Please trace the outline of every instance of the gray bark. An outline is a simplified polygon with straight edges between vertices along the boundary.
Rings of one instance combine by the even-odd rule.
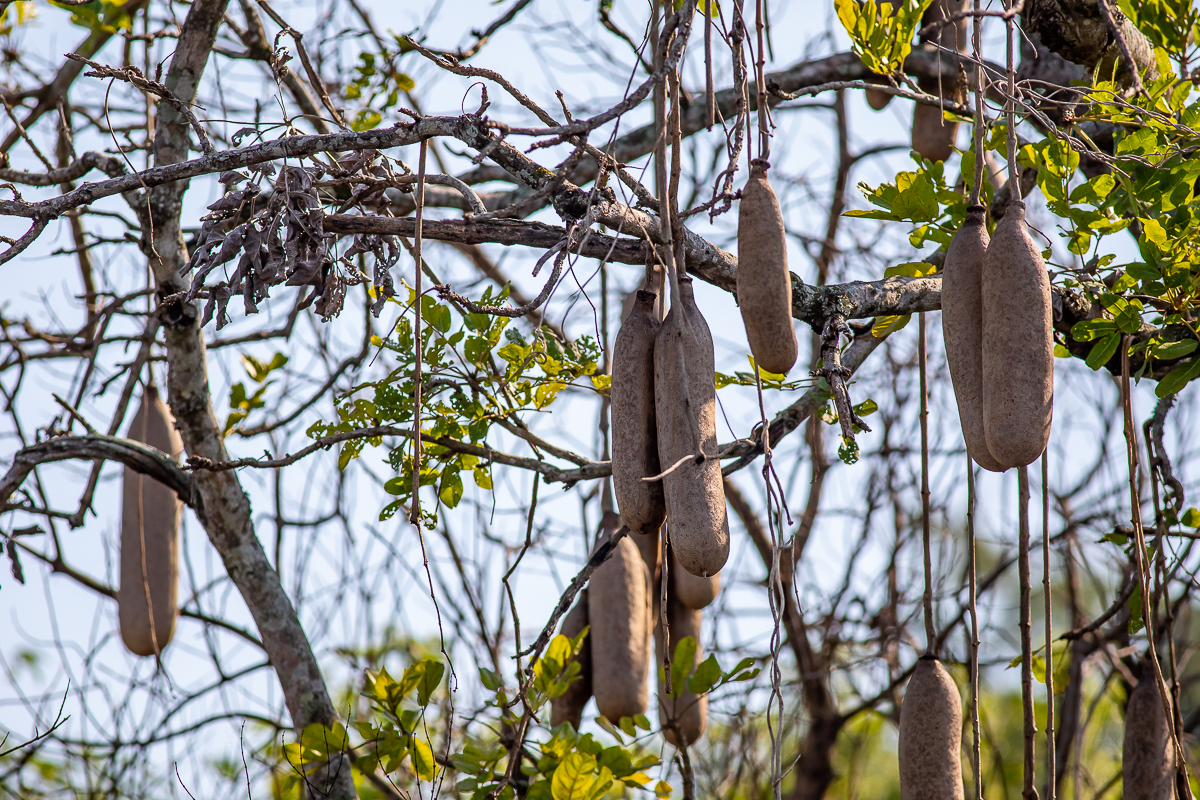
[[[1097,0],[1026,0],[1022,21],[1025,29],[1036,34],[1048,49],[1068,60],[1084,66],[1089,73],[1098,67],[1101,78],[1108,78],[1115,68],[1118,81],[1125,85],[1132,84],[1132,74],[1123,59],[1117,39],[1105,20]],[[1139,72],[1145,72],[1148,79],[1158,77],[1152,43],[1118,10],[1116,0],[1108,0],[1117,32],[1127,45]]]
[[[204,472],[195,474],[195,485],[203,501],[206,530],[230,577],[245,600],[260,633],[264,647],[280,681],[293,726],[299,731],[312,722],[330,726],[337,718],[315,656],[295,610],[254,531],[249,500],[234,471]],[[158,307],[167,347],[169,401],[188,454],[222,461],[227,455],[210,397],[204,337],[194,305],[178,302]],[[147,193],[153,234],[149,256],[160,299],[188,288],[179,274],[188,257],[182,234],[180,213],[187,182],[182,180],[156,186]],[[190,105],[223,21],[228,0],[198,0],[190,6],[164,83],[173,95]],[[162,167],[187,161],[189,126],[185,117],[167,102],[158,103],[154,147],[155,167]],[[335,798],[357,797],[347,760],[336,768],[312,778],[309,789],[316,796]]]

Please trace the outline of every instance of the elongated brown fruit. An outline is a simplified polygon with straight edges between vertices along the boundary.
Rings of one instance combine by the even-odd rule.
[[[893,95],[878,90],[866,89],[865,92],[867,103],[872,109],[878,111],[883,109],[891,102]]]
[[[968,211],[964,222],[951,241],[945,259],[941,284],[942,328],[947,358],[967,451],[974,461],[989,471],[1002,472],[1006,468],[994,459],[987,447],[983,423],[982,332],[982,278],[989,239],[983,206],[973,206]]]
[[[666,510],[662,481],[648,482],[641,479],[660,474],[655,405],[654,372],[654,344],[661,325],[654,313],[655,293],[638,290],[634,306],[626,318],[615,340],[613,351],[611,398],[611,423],[613,488],[621,517],[630,530],[640,534],[656,533],[665,520]]]
[[[982,282],[983,328],[982,355],[983,396],[983,423],[988,450],[997,463],[1006,468],[1024,466],[1036,460],[1045,449],[1051,429],[1054,369],[1051,296],[1048,276],[1042,256],[1026,227],[1024,202],[1011,203],[988,246]]]
[[[901,708],[898,747],[901,800],[962,800],[964,796],[961,765],[962,707],[958,689],[950,675],[936,658],[927,655],[920,659],[909,681]]]
[[[953,155],[959,122],[945,119],[941,107],[917,103],[914,108],[912,128],[912,148],[925,159],[932,161],[945,161]],[[936,94],[938,90],[936,83],[928,87],[925,80],[918,83],[924,92]]]
[[[584,638],[580,651],[574,659],[581,667],[578,679],[571,684],[565,693],[551,700],[551,725],[556,726],[569,721],[577,732],[581,723],[583,711],[588,701],[592,696],[592,670],[590,634]],[[564,619],[560,631],[562,635],[573,639],[588,626],[588,589],[584,588],[575,605]]]
[[[946,161],[953,152],[958,126],[957,122],[944,119],[942,108],[938,106],[915,104],[912,128],[912,147],[924,158],[935,161]],[[921,37],[922,43],[935,42],[941,47],[951,51],[964,52],[968,43],[967,32],[967,19],[964,17]],[[957,102],[963,99],[962,88],[957,79],[944,77],[940,82],[936,79],[922,79],[917,82],[923,92]],[[953,13],[962,11],[965,6],[965,0],[935,0],[923,15],[922,28],[940,20],[948,19]],[[954,74],[949,59],[943,59],[944,73]]]
[[[1174,799],[1175,767],[1173,747],[1167,718],[1152,667],[1144,659],[1138,684],[1129,695],[1125,711],[1122,772],[1125,800],[1170,800]]]
[[[123,477],[120,561],[120,583],[117,595],[121,637],[127,649],[138,656],[153,656],[169,643],[173,635],[177,614],[177,542],[182,506],[176,493],[153,479],[125,467]],[[154,384],[148,384],[127,434],[128,439],[145,443],[177,458],[183,448],[169,410],[160,397]]]
[[[768,179],[768,162],[755,158],[739,205],[738,244],[737,298],[751,351],[758,366],[771,373],[784,374],[791,369],[797,359],[797,342],[792,321],[792,293],[786,255],[786,238],[780,206]]]
[[[706,727],[708,700],[706,695],[697,696],[685,687],[678,697],[668,697],[670,679],[663,667],[664,659],[664,642],[661,622],[657,620],[654,628],[659,677],[658,706],[659,721],[665,740],[677,747],[685,743],[690,746],[698,741]],[[702,659],[702,612],[683,605],[672,591],[668,598],[669,645],[673,659],[677,644],[685,637],[692,637],[697,643],[694,665],[699,664]]]
[[[588,619],[591,626],[592,691],[600,714],[615,723],[622,717],[644,714],[648,706],[648,675],[650,667],[650,644],[652,633],[650,576],[636,545],[628,535],[620,539],[611,557],[593,573],[589,583],[588,602]]]
[[[630,535],[635,541],[643,560],[651,575],[652,589],[657,599],[657,589],[661,571],[660,534],[660,528],[656,528],[651,533],[641,534],[631,531]]]
[[[695,455],[696,425],[705,459],[699,466],[693,459],[686,460],[663,479],[668,515],[671,522],[671,542],[680,564],[692,574],[704,577],[716,574],[725,564],[729,551],[729,530],[721,471],[717,457],[714,353],[711,335],[704,319],[696,306],[690,277],[680,276],[680,305],[671,309],[658,334],[655,347],[655,398],[660,464],[666,471],[688,456]],[[693,413],[689,412],[682,390],[685,379]],[[680,364],[680,346],[684,360]]]
[[[672,562],[670,573],[673,591],[683,605],[691,609],[703,609],[713,602],[720,590],[720,580],[719,573],[706,577],[700,577],[692,574],[680,566],[676,557],[672,554]]]

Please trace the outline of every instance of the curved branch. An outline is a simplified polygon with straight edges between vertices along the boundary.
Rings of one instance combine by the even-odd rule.
[[[174,491],[184,503],[194,510],[203,523],[204,513],[199,493],[195,491],[192,476],[185,471],[167,454],[143,443],[102,435],[60,436],[22,449],[14,455],[12,465],[0,481],[0,513],[16,507],[8,501],[20,487],[28,475],[40,464],[69,460],[111,460],[120,462],[134,471],[152,478]]]
[[[536,471],[548,482],[562,482],[569,488],[579,481],[611,476],[611,462],[588,462],[579,468],[564,470],[541,460],[511,455],[485,446],[472,444],[447,437],[436,437],[422,432],[421,437],[423,442],[435,444],[453,452],[473,455],[486,461]],[[189,469],[219,472],[243,467],[276,468],[290,465],[318,451],[346,441],[384,436],[398,436],[411,439],[416,435],[412,430],[389,426],[375,426],[341,432],[315,440],[312,444],[294,453],[275,459],[255,459],[249,458],[221,461],[195,456],[188,458]]]
[[[43,173],[36,173],[8,168],[0,168],[0,180],[31,186],[53,186],[78,179],[93,169],[98,169],[113,178],[126,174],[128,169],[123,162],[98,152],[91,151],[85,153],[74,162],[66,166]]]
[[[0,264],[4,264],[14,258],[29,247],[41,234],[48,225],[49,220],[44,218],[35,218],[27,232],[18,239],[12,240],[5,237],[0,237],[12,245],[9,249],[0,254]]]

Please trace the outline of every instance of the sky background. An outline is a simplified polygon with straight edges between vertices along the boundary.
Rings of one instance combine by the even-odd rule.
[[[116,606],[26,560],[25,586],[0,575],[0,652],[9,674],[0,683],[0,720],[20,735],[33,728],[29,710],[56,707],[68,682],[77,690],[66,706],[80,735],[107,724],[104,710],[127,704],[135,721],[140,709],[169,705],[214,678],[209,648],[219,649],[228,670],[261,663],[261,653],[222,633],[206,639],[200,624],[181,618],[162,674],[124,652],[116,635]],[[351,525],[337,521],[288,537],[280,570],[333,685],[354,679],[338,649],[379,639],[389,627],[404,635],[433,638],[439,631],[415,533],[404,520],[376,521],[386,497],[379,485],[391,475],[379,447],[350,469]],[[592,2],[542,0],[496,36],[471,63],[500,71],[531,98],[558,114],[557,88],[577,117],[598,111],[618,101],[629,78],[630,53],[606,39],[610,51],[580,48],[596,27]],[[803,238],[822,235],[836,153],[831,113],[799,110],[829,98],[801,100],[777,111],[771,159],[789,228],[789,266],[806,281],[816,275]],[[545,538],[523,563],[515,585],[524,638],[531,640],[586,554],[597,520],[596,504],[556,485],[542,487],[537,518]],[[57,222],[28,253],[4,266],[0,306],[5,317],[28,317],[38,325],[76,327],[80,284],[73,259],[53,252],[71,246],[67,224]],[[860,436],[864,462],[830,470],[819,527],[800,567],[802,602],[835,585],[860,534],[866,455],[879,447],[879,432]],[[480,584],[492,613],[498,608],[500,564],[478,534],[484,523],[511,545],[523,539],[530,475],[497,467],[495,499],[468,484],[468,502],[448,516],[449,527],[469,558],[480,561]],[[1059,364],[1051,480],[1066,486],[1097,453],[1098,408],[1116,392],[1115,383],[1076,362]],[[725,646],[767,651],[771,627],[757,554],[736,524],[727,578],[705,635]],[[966,474],[952,393],[941,380],[931,386],[932,489],[952,510],[939,524],[939,557],[961,563]],[[463,31],[483,27],[507,6],[479,0],[368,3],[379,30],[423,33],[427,45],[448,49],[469,42]],[[337,358],[358,351],[363,322],[361,295],[351,294],[341,317],[326,325],[303,313],[287,351],[296,370],[271,390],[267,412],[286,408],[323,379],[313,342],[324,336]],[[771,2],[773,54],[768,71],[850,48],[828,2]],[[858,163],[850,182],[876,184],[913,165],[906,152],[912,104],[899,101],[876,113],[854,91],[848,93],[852,152],[896,144],[898,149]],[[80,530],[58,529],[73,565],[107,584],[116,585],[121,468],[104,468],[93,515]],[[190,512],[184,523],[181,600],[201,590],[205,607],[251,627],[247,609],[223,576],[219,559]],[[206,117],[224,119],[229,134],[252,121],[213,102],[220,89],[232,109],[261,98],[263,120],[279,114],[256,64],[217,58],[205,76]],[[274,675],[260,669],[226,689],[181,707],[169,723],[182,727],[215,713],[269,712],[280,704]],[[79,377],[75,362],[39,363],[26,374],[17,405],[26,440],[60,413],[50,394],[71,392]],[[478,89],[410,53],[402,61],[426,114],[458,114],[478,106]],[[597,403],[581,394],[530,420],[540,436],[598,458]],[[747,345],[732,296],[698,281],[695,294],[715,337],[718,371],[746,370]],[[844,234],[845,242],[875,240],[868,259],[845,265],[837,280],[879,278],[886,264],[917,260],[933,250],[912,251],[904,225],[858,226]],[[38,2],[38,16],[12,35],[32,63],[50,66],[84,37],[63,11]],[[556,292],[547,317],[576,336],[599,331],[591,306],[598,262],[581,258]],[[333,454],[291,471],[282,490],[292,519],[320,518],[339,484]],[[981,478],[980,541],[994,553],[1012,548],[1016,482],[1012,473]],[[188,787],[204,786],[205,758],[227,750],[240,728],[235,718],[201,743],[184,738],[154,752],[164,763],[177,762]],[[219,418],[232,383],[248,381],[237,353],[269,358],[282,343],[213,350],[209,369]],[[892,390],[881,376],[884,358],[911,359],[915,348],[915,322],[870,358],[854,391],[855,402]],[[752,389],[721,390],[720,442],[745,436],[759,416]],[[793,434],[775,458],[793,509],[803,505],[810,474],[801,437]],[[127,291],[146,282],[145,262],[133,248],[107,248],[100,267],[109,286]],[[233,458],[296,449],[309,422],[331,416],[325,401],[306,412],[291,438],[228,441]],[[265,511],[275,487],[266,471],[242,471],[264,545],[274,559],[273,529]],[[73,509],[88,467],[66,463],[42,472],[57,506]],[[525,248],[485,248],[529,296],[542,285],[528,273],[538,254]],[[283,290],[255,318],[243,319],[238,306],[221,338],[273,326],[286,316],[294,298]],[[363,40],[349,34],[320,44],[328,76],[354,60]],[[427,258],[452,282],[474,280],[470,267],[450,247],[430,244]],[[855,579],[865,593],[880,581],[887,543],[872,540]],[[689,226],[736,254],[734,213],[711,224],[697,216]],[[221,191],[215,181],[195,180],[188,194],[185,217],[192,225]],[[533,118],[495,87],[490,87],[491,116],[518,125]],[[80,411],[105,427],[122,380],[104,396],[84,398]],[[296,1],[277,6],[302,31],[325,7]],[[616,0],[614,16],[623,28],[636,36],[643,2]],[[996,632],[984,649],[1002,663],[1017,652],[1012,630]],[[609,282],[629,291],[641,281],[641,268],[610,265]],[[19,447],[11,417],[0,418],[0,465]],[[929,315],[931,370],[943,370],[938,314]],[[988,24],[984,45],[989,58],[1002,61],[1003,29]],[[693,52],[685,67],[685,89],[702,92],[701,62]],[[474,666],[464,659],[457,663],[463,702],[470,705]],[[1153,409],[1152,386],[1137,389],[1134,417],[1144,420]],[[748,495],[761,497],[758,465],[735,478]],[[767,393],[768,416],[794,402],[797,394]],[[456,174],[470,167],[453,141],[443,146]],[[1193,430],[1194,412],[1185,401],[1172,430]],[[113,695],[101,676],[122,687],[131,673],[138,678],[128,695]],[[1031,222],[1043,226],[1050,219],[1036,198],[1031,198]],[[567,151],[551,149],[535,153],[544,165],[557,164]],[[620,134],[648,121],[641,110],[620,122]],[[37,168],[28,148],[16,147],[14,164]],[[19,513],[0,518],[5,531],[30,523]],[[24,225],[0,217],[2,235],[19,236]],[[1113,458],[1103,469],[1109,479],[1124,474],[1123,460]],[[1126,259],[1134,252],[1125,237],[1108,245]],[[411,281],[411,260],[404,258],[393,274]],[[133,351],[99,367],[107,378]],[[402,147],[391,154],[415,165],[415,149]],[[801,365],[807,363],[808,332],[800,326]],[[97,59],[114,63],[120,54],[111,43]],[[119,198],[96,205],[130,215]],[[619,305],[609,309],[610,336],[618,330]],[[385,330],[394,320],[391,306],[374,325]],[[725,63],[718,65],[718,89],[730,84]],[[500,436],[499,448],[525,454],[514,441]],[[39,651],[37,666],[22,663],[20,652]],[[990,678],[1010,683],[1016,673],[994,670]],[[851,208],[867,206],[858,190],[850,191]],[[444,560],[447,552],[434,540],[430,557]],[[914,587],[919,575],[916,563],[904,565]],[[716,132],[703,141],[705,151],[721,142]],[[1012,611],[1000,606],[989,611],[1001,620]],[[1120,453],[1124,442],[1112,439],[1109,453]],[[350,585],[339,577],[347,573],[363,577]],[[359,27],[341,8],[338,19]],[[106,83],[81,77],[101,92]],[[78,149],[112,145],[92,140]],[[28,188],[25,198],[49,196]],[[0,376],[9,392],[15,377]],[[556,223],[552,212],[534,217]]]

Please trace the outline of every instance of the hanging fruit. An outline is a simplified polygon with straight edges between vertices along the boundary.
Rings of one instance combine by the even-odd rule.
[[[613,489],[622,520],[633,532],[643,535],[655,533],[665,520],[666,508],[662,482],[642,480],[660,473],[657,425],[655,412],[654,355],[655,339],[661,326],[655,311],[656,292],[640,291],[614,342],[612,366],[611,403],[612,461]]]
[[[952,238],[944,262],[941,285],[941,301],[943,337],[962,429],[968,453],[975,462],[989,471],[1002,472],[1006,468],[993,458],[987,447],[983,422],[982,331],[982,277],[989,240],[983,206],[973,206],[968,209],[965,221]]]
[[[120,582],[117,594],[120,633],[126,649],[139,656],[153,656],[160,653],[173,637],[177,615],[177,589],[178,577],[177,550],[182,504],[175,492],[152,478],[125,467],[123,472],[120,565]],[[169,409],[159,396],[156,385],[151,383],[146,386],[141,402],[127,432],[127,438],[147,444],[177,459],[183,448]]]
[[[961,765],[962,708],[958,688],[939,660],[927,655],[919,660],[909,681],[901,707],[898,744],[900,786],[902,800],[964,800]]]
[[[786,237],[780,205],[768,179],[769,164],[762,158],[751,161],[750,175],[741,197],[738,221],[738,243],[737,298],[751,351],[758,366],[769,373],[786,374],[797,359],[797,342],[792,321],[792,293],[786,255]]]
[[[652,633],[651,584],[649,572],[635,543],[628,535],[618,541],[611,557],[593,573],[589,582],[587,619],[591,627],[592,690],[600,714],[615,723],[621,718],[644,714],[648,706],[648,677],[650,666],[650,645]],[[602,543],[619,528],[619,519],[611,513],[602,524]]]
[[[1010,203],[987,248],[981,287],[983,327],[982,350],[983,424],[988,451],[996,462],[1006,469],[1030,464],[1042,454],[1049,437],[1053,407],[1054,368],[1051,293],[1045,263],[1025,224],[1025,203],[1018,201]]]
[[[729,554],[729,530],[720,465],[717,459],[715,373],[713,342],[707,324],[696,306],[690,276],[679,276],[679,304],[671,309],[655,341],[655,402],[660,464],[664,471],[676,467],[662,479],[668,516],[671,522],[671,542],[680,564],[691,573],[703,577],[714,575],[724,566]],[[694,460],[697,438],[705,458],[699,465]]]

